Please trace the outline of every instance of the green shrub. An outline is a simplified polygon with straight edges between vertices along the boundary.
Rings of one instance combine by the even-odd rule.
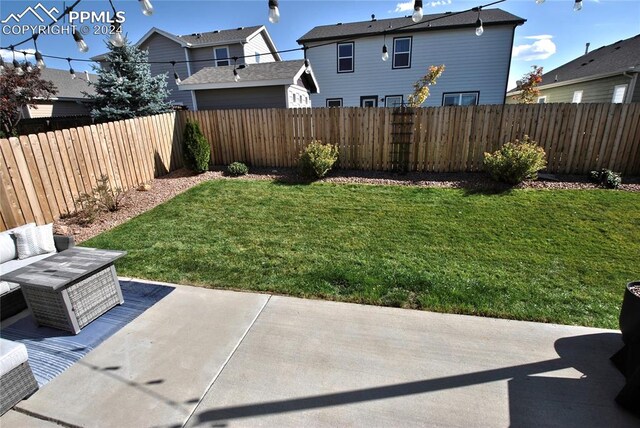
[[[489,153],[484,153],[484,164],[485,168],[494,180],[504,182],[511,184],[517,184],[527,179],[536,179],[538,171],[546,167],[545,153],[543,148],[539,146],[525,134],[523,141],[515,140],[515,143],[508,142],[493,154]]]
[[[85,225],[93,223],[97,218],[101,211],[105,211],[114,212],[119,210],[125,197],[125,193],[119,187],[113,188],[111,187],[108,176],[102,175],[97,181],[97,186],[89,193],[81,193],[75,201],[76,206],[75,219],[78,224]]]
[[[621,175],[615,172],[604,168],[599,171],[595,170],[590,172],[589,176],[590,180],[603,186],[607,188],[615,189],[619,187],[621,183]]]
[[[237,176],[244,175],[248,173],[248,168],[244,163],[238,162],[234,162],[229,165],[228,164],[227,170],[229,174],[233,176]]]
[[[338,151],[337,146],[329,144],[324,144],[318,140],[313,140],[300,154],[299,161],[298,163],[300,174],[305,177],[314,178],[323,178],[333,166],[338,158]]]
[[[192,122],[188,120],[184,132],[184,156],[186,166],[193,171],[198,172],[204,172],[208,170],[210,155],[210,147],[201,130],[197,122]]]

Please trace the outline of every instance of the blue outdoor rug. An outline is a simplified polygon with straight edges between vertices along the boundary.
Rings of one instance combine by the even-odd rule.
[[[26,346],[28,352],[30,365],[40,387],[52,380],[104,341],[174,290],[174,287],[130,281],[120,281],[124,299],[124,304],[113,308],[83,328],[80,333],[76,335],[56,329],[36,326],[31,315],[26,317],[3,329],[0,334],[2,338],[22,343]]]

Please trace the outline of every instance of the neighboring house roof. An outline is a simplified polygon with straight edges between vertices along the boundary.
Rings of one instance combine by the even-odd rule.
[[[87,82],[84,72],[76,72],[77,79],[72,79],[68,70],[46,68],[41,71],[41,79],[53,82],[57,90],[57,94],[48,100],[61,100],[65,99],[78,100],[86,99],[88,97],[83,93],[94,94],[95,92],[94,87]],[[89,78],[92,83],[98,82],[98,75],[89,73]]]
[[[542,83],[539,88],[559,86],[597,79],[629,72],[640,72],[640,34],[631,38],[619,41],[592,51],[543,74]],[[507,92],[510,94],[520,92],[517,88]]]
[[[304,60],[293,60],[291,61],[281,61],[253,64],[237,70],[241,78],[238,82],[234,82],[233,66],[206,67],[181,82],[178,89],[186,90],[216,89],[246,87],[285,85],[297,84],[299,78],[312,93],[319,92],[319,86],[311,69],[309,74],[305,73]]]
[[[240,27],[235,29],[222,30],[218,30],[202,33],[194,33],[190,35],[175,35],[163,30],[153,27],[139,40],[134,44],[139,47],[154,34],[159,34],[179,44],[180,46],[188,48],[197,48],[213,46],[220,46],[238,43],[247,43],[260,32],[264,32],[264,37],[268,47],[273,53],[274,57],[278,62],[281,58],[265,26]],[[106,57],[106,53],[104,53],[90,58],[95,61],[103,61]]]
[[[425,15],[419,23],[414,24],[410,17],[395,18],[348,23],[339,23],[335,25],[317,26],[298,39],[298,43],[302,44],[306,42],[349,38],[355,36],[380,35],[386,30],[387,34],[427,31],[467,27],[475,27],[478,13],[473,11],[469,11],[459,14],[446,13]],[[485,27],[495,25],[522,25],[526,20],[500,9],[484,9],[479,13]],[[409,28],[400,28],[407,26]]]

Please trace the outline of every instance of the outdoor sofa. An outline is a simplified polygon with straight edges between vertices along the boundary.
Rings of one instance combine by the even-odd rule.
[[[27,305],[18,284],[1,280],[1,276],[22,267],[43,259],[74,246],[74,240],[72,236],[53,235],[51,224],[43,226],[36,226],[34,222],[6,231],[0,233],[0,319],[4,320],[26,309]],[[22,249],[27,250],[20,254],[16,232],[20,233],[21,237],[31,237],[40,234],[42,238],[49,238],[41,235],[49,235],[53,237],[53,248],[49,239],[41,239],[48,242],[39,242],[36,238],[36,242],[23,242]],[[32,256],[20,258],[20,256],[28,255],[33,253],[41,253]],[[32,228],[33,232],[25,234],[26,230]],[[25,244],[28,248],[24,248]]]

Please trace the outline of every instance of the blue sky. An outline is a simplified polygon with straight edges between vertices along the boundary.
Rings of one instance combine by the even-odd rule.
[[[314,26],[366,20],[373,14],[379,19],[408,15],[413,2],[369,0],[350,1],[324,0],[280,0],[281,21],[277,24],[269,23],[267,17],[267,0],[255,1],[179,0],[152,0],[156,12],[150,18],[142,14],[137,0],[113,0],[116,9],[126,12],[126,21],[122,28],[134,43],[153,26],[178,34],[183,34],[265,24],[279,50],[298,48],[296,40]],[[547,0],[539,5],[533,0],[509,0],[495,6],[526,19],[526,23],[516,29],[509,87],[535,64],[548,71],[584,53],[585,43],[589,42],[591,50],[640,34],[640,0],[584,0],[584,8],[579,12],[573,12],[573,0]],[[105,51],[104,36],[89,34],[85,38],[91,49],[86,53],[79,53],[70,35],[41,35],[38,40],[38,47],[43,54],[86,59]],[[489,1],[437,0],[430,2],[424,0],[424,14],[464,10],[487,3]],[[37,0],[1,0],[0,5],[0,20],[4,20],[12,13],[21,13],[29,6],[37,6]],[[82,11],[106,11],[110,8],[107,0],[83,0],[75,10]],[[16,35],[0,34],[1,46],[7,46],[29,37],[31,33]],[[48,67],[69,68],[65,60],[46,59]],[[44,7],[63,10],[63,1],[40,1]],[[34,25],[40,23],[33,15],[25,15],[20,23]],[[91,70],[90,63],[73,62],[75,71]],[[283,60],[303,57],[301,52],[283,53]],[[33,44],[29,43],[19,48],[33,49]],[[3,58],[8,59],[7,53],[3,51]],[[471,31],[469,37],[477,37]]]

